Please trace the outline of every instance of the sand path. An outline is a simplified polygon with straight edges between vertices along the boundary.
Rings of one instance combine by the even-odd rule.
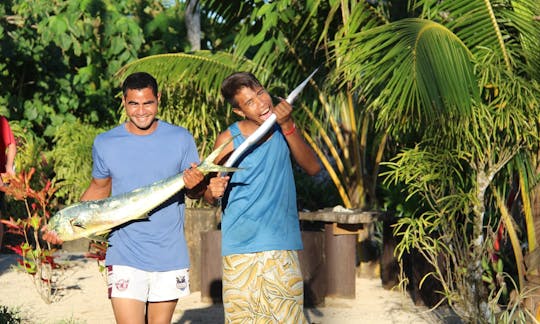
[[[86,259],[79,255],[62,256],[67,267],[61,276],[63,289],[59,291],[57,301],[47,305],[39,296],[29,276],[11,267],[15,262],[16,255],[0,254],[0,305],[18,308],[25,319],[25,323],[47,324],[74,323],[101,324],[114,323],[114,318],[110,304],[106,296],[106,282],[95,261]],[[365,323],[384,324],[405,323],[425,324],[442,323],[435,314],[422,307],[415,306],[408,296],[396,291],[383,290],[379,279],[356,278],[356,299],[344,299],[326,298],[324,307],[306,308],[305,313],[310,323],[333,324]],[[224,323],[221,304],[209,304],[201,302],[200,292],[195,292],[178,302],[172,323],[190,323],[215,324]]]

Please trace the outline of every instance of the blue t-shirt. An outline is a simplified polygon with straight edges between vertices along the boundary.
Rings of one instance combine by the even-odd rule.
[[[242,170],[233,173],[222,202],[224,207],[222,218],[222,255],[251,253],[274,250],[297,250],[302,249],[302,245],[296,201],[296,193],[289,148],[283,136],[275,126],[271,137],[266,141],[249,149],[236,163]],[[237,122],[229,127],[232,137],[240,133]],[[245,139],[241,134],[233,139],[234,148],[238,147]]]
[[[125,123],[96,137],[93,146],[93,166],[92,177],[100,179],[111,177],[112,181],[112,196],[130,191],[177,174],[190,167],[190,163],[200,163],[193,136],[185,129],[159,120],[157,129],[149,135],[136,135],[127,131]],[[111,232],[106,257],[106,265],[125,265],[147,271],[167,271],[189,267],[189,257],[184,235],[184,189],[151,212],[148,220],[138,220],[119,227]]]

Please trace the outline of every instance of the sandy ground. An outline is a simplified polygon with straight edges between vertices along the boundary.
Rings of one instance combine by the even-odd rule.
[[[106,282],[95,261],[86,259],[80,255],[62,255],[66,268],[61,275],[61,287],[53,303],[47,304],[40,298],[29,276],[13,268],[16,259],[16,255],[0,254],[0,305],[18,308],[25,318],[25,323],[53,324],[82,323],[94,324],[114,323],[114,318],[109,301],[106,296]],[[326,299],[323,307],[304,309],[309,323],[325,324],[374,323],[379,324],[402,323],[428,324],[443,323],[439,316],[423,307],[414,306],[409,296],[396,291],[383,290],[379,279],[356,278],[356,299]],[[201,302],[200,292],[195,292],[179,301],[173,319],[173,323],[224,323],[221,304],[210,304]]]

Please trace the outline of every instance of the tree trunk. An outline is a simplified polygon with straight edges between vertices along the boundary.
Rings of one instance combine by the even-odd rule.
[[[200,9],[197,0],[188,0],[185,13],[185,21],[187,30],[187,34],[191,47],[191,51],[196,51],[201,49],[201,38],[200,15]]]

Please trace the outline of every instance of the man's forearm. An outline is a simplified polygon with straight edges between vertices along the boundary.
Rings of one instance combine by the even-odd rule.
[[[200,199],[205,193],[207,188],[207,184],[206,181],[203,180],[203,181],[193,188],[191,189],[187,189],[186,191],[186,195],[191,199]]]
[[[5,169],[6,167],[6,172],[10,173],[14,171],[14,162],[16,153],[17,151],[15,142],[8,145],[8,146],[6,158],[6,162]]]

